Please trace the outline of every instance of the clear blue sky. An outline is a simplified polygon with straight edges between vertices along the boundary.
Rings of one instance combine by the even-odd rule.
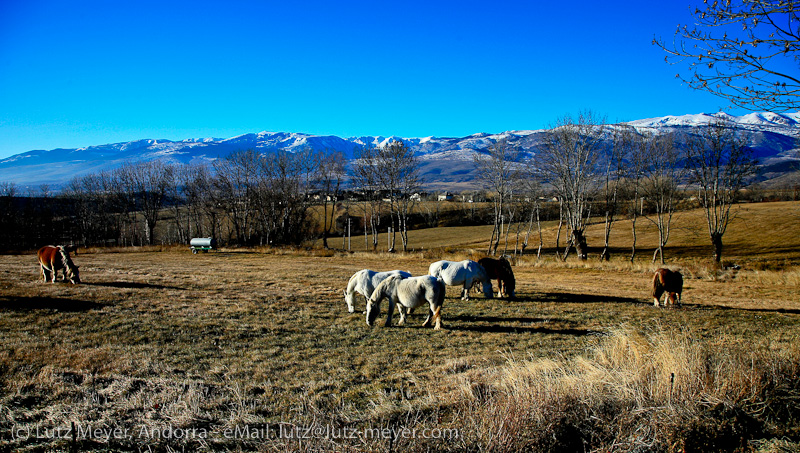
[[[665,2],[615,1],[540,2],[536,1],[299,1],[80,1],[0,0],[0,158],[35,149],[70,148],[148,138],[176,140],[203,137],[226,137],[267,130],[339,135],[462,136],[474,133],[545,128],[561,116],[588,108],[612,121],[716,111],[727,105],[721,98],[690,90],[674,77],[679,68],[665,64],[663,51],[650,44],[654,36],[671,38],[677,25],[690,20],[688,0]]]

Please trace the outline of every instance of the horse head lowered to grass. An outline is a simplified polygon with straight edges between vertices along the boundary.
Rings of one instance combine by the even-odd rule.
[[[412,275],[408,272],[399,270],[395,270],[384,272],[377,272],[366,268],[355,273],[350,279],[344,293],[346,303],[348,307],[348,312],[355,313],[355,299],[356,293],[361,294],[368,301],[375,288],[389,276],[396,275],[406,278]]]
[[[422,305],[427,302],[429,306],[428,316],[422,326],[427,327],[433,323],[437,331],[442,325],[440,312],[444,301],[446,290],[444,283],[441,279],[430,276],[423,276],[403,278],[397,275],[388,277],[376,287],[368,301],[366,319],[368,325],[372,326],[380,312],[380,302],[386,297],[389,301],[388,312],[385,326],[391,326],[392,313],[396,304],[401,317],[398,325],[404,324],[407,316],[411,310]]]
[[[515,298],[515,286],[516,282],[510,262],[504,257],[497,259],[486,257],[478,260],[478,262],[486,271],[488,279],[498,279],[499,294],[511,298]]]
[[[463,285],[462,300],[469,300],[469,291],[475,282],[481,282],[483,291],[486,298],[493,298],[491,279],[490,280],[485,269],[477,262],[470,260],[466,260],[458,262],[442,260],[432,263],[429,267],[429,275],[442,278],[445,284],[451,286]]]
[[[37,254],[44,282],[50,281],[55,283],[58,271],[63,269],[63,280],[69,279],[71,283],[76,284],[80,283],[79,271],[79,267],[73,263],[65,246],[45,246],[37,251]]]
[[[665,293],[667,294],[664,301],[665,307],[671,304],[677,307],[681,307],[681,295],[683,287],[683,278],[680,272],[664,268],[660,268],[655,271],[653,282],[653,287],[652,296],[654,299],[654,304],[657,308],[660,304],[661,296]]]

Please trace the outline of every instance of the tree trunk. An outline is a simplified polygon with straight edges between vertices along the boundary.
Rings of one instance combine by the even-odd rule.
[[[495,221],[493,229],[492,234],[488,247],[487,254],[488,256],[492,256],[492,249],[495,241],[495,237],[497,233],[497,230],[498,226],[496,221]]]
[[[610,212],[606,211],[605,219],[604,240],[604,246],[603,250],[600,255],[600,261],[610,261],[610,256],[609,245],[610,235],[613,219]]]
[[[576,254],[578,255],[581,260],[586,260],[588,253],[588,247],[586,241],[586,239],[581,230],[573,230],[572,234],[573,240],[574,245],[576,250]]]
[[[714,249],[714,258],[715,262],[719,264],[721,261],[723,246],[722,238],[722,234],[718,233],[711,234],[711,239]]]
[[[634,213],[632,219],[632,244],[631,249],[630,262],[633,263],[636,255],[636,243],[637,239],[636,224],[636,219],[635,208]]]
[[[665,262],[663,252],[663,246],[658,246],[660,247],[657,247],[653,254],[652,263],[655,263],[657,257],[660,257],[660,262],[662,265],[666,263]]]
[[[559,253],[560,243],[560,239],[563,222],[563,201],[559,198],[559,222],[557,231],[556,242],[556,256],[560,258],[562,257]],[[568,244],[564,257],[562,261],[566,259],[567,254],[570,247]]]

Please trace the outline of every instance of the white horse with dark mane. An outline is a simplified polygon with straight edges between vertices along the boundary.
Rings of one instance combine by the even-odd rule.
[[[395,270],[384,272],[377,272],[366,268],[355,273],[350,279],[344,294],[349,313],[355,313],[355,299],[356,293],[361,294],[368,301],[374,290],[380,283],[390,276],[397,275],[406,278],[412,275],[408,272],[399,270]]]
[[[380,302],[385,298],[389,299],[388,313],[385,326],[391,326],[392,313],[396,304],[401,317],[398,325],[404,324],[407,316],[413,309],[422,305],[427,302],[429,306],[428,316],[422,326],[427,327],[434,323],[436,331],[440,329],[442,324],[440,312],[445,297],[446,289],[442,279],[429,276],[423,276],[403,278],[397,275],[387,278],[376,287],[368,301],[366,320],[368,325],[372,325],[380,313]]]
[[[483,292],[486,298],[493,298],[492,284],[485,269],[477,262],[470,260],[466,260],[458,262],[442,260],[431,264],[429,268],[429,275],[442,278],[445,284],[451,286],[456,286],[463,285],[462,300],[469,300],[469,291],[475,282],[481,282]]]

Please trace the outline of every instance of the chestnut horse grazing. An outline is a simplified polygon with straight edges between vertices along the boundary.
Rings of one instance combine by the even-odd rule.
[[[483,266],[489,279],[498,279],[499,294],[511,298],[515,298],[515,278],[509,261],[504,257],[497,259],[486,257],[478,260],[478,263]]]
[[[661,297],[666,291],[667,295],[664,301],[664,306],[668,306],[669,302],[679,307],[681,306],[681,297],[683,282],[682,274],[678,271],[674,271],[664,268],[660,268],[655,271],[653,282],[653,291],[652,295],[654,299],[654,304],[657,308],[660,304]]]
[[[79,272],[79,268],[72,261],[67,250],[64,246],[43,246],[37,253],[42,275],[45,282],[50,281],[55,283],[58,270],[63,270],[64,274],[64,280],[69,279],[71,283],[76,284],[80,283]]]

